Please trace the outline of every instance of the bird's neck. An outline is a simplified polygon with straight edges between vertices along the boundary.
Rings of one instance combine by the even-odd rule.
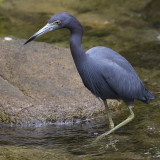
[[[73,28],[69,29],[71,30],[70,45],[70,49],[72,54],[72,56],[76,64],[81,61],[83,61],[86,55],[83,49],[82,44],[82,40],[83,30],[81,25],[77,20],[77,23],[74,23],[74,24]]]

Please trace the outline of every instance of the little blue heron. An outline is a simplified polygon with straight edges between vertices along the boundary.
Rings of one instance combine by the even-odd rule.
[[[66,12],[62,12],[54,15],[42,29],[41,29],[27,40],[25,43],[26,44],[34,39],[39,36],[47,32],[63,28],[67,28],[71,31],[70,42],[70,48],[74,62],[79,73],[85,86],[97,97],[101,98],[103,101],[105,106],[109,121],[110,130],[99,136],[98,139],[100,139],[109,134],[113,132],[119,128],[125,125],[129,122],[134,118],[134,114],[132,110],[132,106],[135,99],[139,100],[146,103],[149,103],[150,99],[154,99],[154,96],[146,89],[144,85],[139,78],[135,71],[131,65],[126,59],[116,52],[111,49],[101,46],[94,47],[90,49],[85,53],[83,49],[81,44],[83,31],[82,27],[79,21],[73,16]],[[128,118],[116,126],[115,127],[106,101],[108,99],[119,99],[123,100],[128,107],[130,112],[130,114]]]

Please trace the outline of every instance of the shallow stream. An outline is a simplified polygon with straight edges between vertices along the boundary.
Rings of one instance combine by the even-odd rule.
[[[114,49],[128,59],[134,67],[147,88],[155,95],[155,99],[149,105],[136,101],[134,109],[136,117],[132,122],[120,129],[95,146],[92,143],[96,136],[108,130],[108,122],[105,116],[98,117],[84,121],[78,121],[74,124],[70,123],[65,124],[61,123],[55,124],[48,126],[41,126],[32,128],[17,127],[0,125],[0,160],[32,160],[30,159],[39,160],[60,160],[65,159],[69,160],[73,159],[78,160],[80,159],[89,160],[122,160],[127,159],[131,160],[154,159],[160,159],[160,9],[160,0],[118,0],[120,1],[112,0],[93,0],[76,0],[78,1],[70,0],[66,1],[62,0],[30,0],[26,1],[18,0],[3,0],[0,5],[0,37],[6,37],[28,38],[44,25],[54,13],[65,11],[75,15],[80,21],[84,27],[83,45],[85,50],[97,45],[102,45]],[[69,47],[69,33],[66,29],[47,34],[36,40],[42,41],[63,47]],[[117,125],[128,116],[128,111],[123,103],[120,111],[119,109],[113,119]]]

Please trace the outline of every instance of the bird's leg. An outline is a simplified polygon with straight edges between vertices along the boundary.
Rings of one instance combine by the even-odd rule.
[[[107,104],[106,100],[102,101],[104,102],[105,107],[109,121],[109,125],[110,129],[114,128],[114,124],[111,116],[109,108]]]
[[[125,120],[113,128],[109,131],[104,133],[104,134],[101,135],[96,138],[96,142],[100,140],[111,133],[123,126],[127,124],[128,123],[133,120],[134,116],[134,114],[132,110],[132,106],[128,106],[130,113],[129,117]]]

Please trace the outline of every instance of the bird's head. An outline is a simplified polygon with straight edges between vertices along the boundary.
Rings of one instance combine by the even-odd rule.
[[[24,44],[26,44],[38,37],[50,31],[51,31],[63,28],[69,28],[69,30],[72,22],[73,24],[75,19],[76,20],[73,16],[68,13],[64,12],[60,12],[62,13],[58,13],[53,16],[43,28],[42,28],[27,40]]]

